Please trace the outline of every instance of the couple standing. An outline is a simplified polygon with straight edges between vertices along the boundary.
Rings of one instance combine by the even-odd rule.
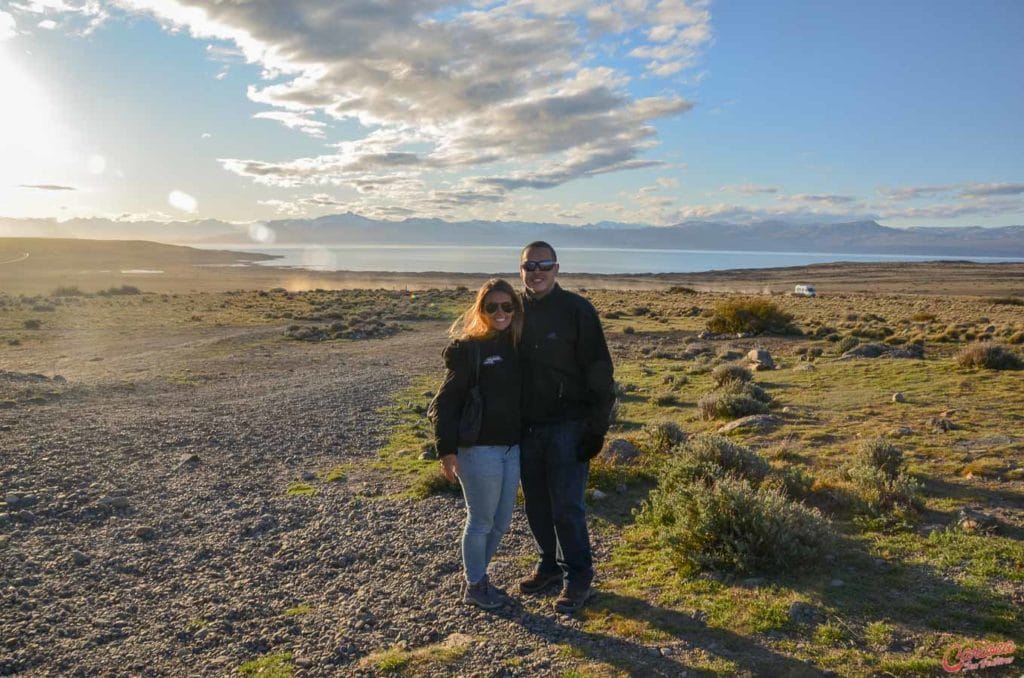
[[[544,241],[527,244],[520,255],[520,273],[526,291],[520,296],[506,280],[491,279],[480,288],[472,305],[451,327],[452,341],[443,352],[447,373],[431,409],[443,473],[449,480],[460,479],[467,507],[467,519],[461,540],[466,585],[463,600],[489,610],[507,601],[505,593],[490,583],[486,569],[510,523],[518,484],[522,481],[527,519],[537,545],[539,559],[533,573],[518,582],[520,593],[536,594],[561,581],[562,589],[554,609],[571,615],[592,595],[593,566],[584,502],[590,459],[601,450],[614,400],[612,363],[598,316],[593,306],[581,296],[561,289],[555,280],[559,270],[555,249]],[[474,441],[460,440],[460,423],[465,402],[476,385],[483,401],[482,423]]]

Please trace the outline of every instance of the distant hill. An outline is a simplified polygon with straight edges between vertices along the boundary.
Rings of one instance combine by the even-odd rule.
[[[902,229],[883,226],[873,221],[807,224],[777,220],[748,224],[708,221],[688,221],[664,227],[608,222],[578,226],[553,223],[491,221],[450,222],[438,219],[374,220],[350,212],[311,219],[289,219],[266,222],[277,244],[429,244],[518,246],[535,239],[549,240],[556,246],[661,249],[928,255],[946,257],[993,256],[1024,257],[1024,225],[995,228],[967,227],[918,227]],[[124,222],[102,219],[79,219],[62,222],[46,219],[0,219],[0,236],[118,239],[141,239],[180,244],[259,245],[250,235],[250,225],[211,220],[184,222]]]

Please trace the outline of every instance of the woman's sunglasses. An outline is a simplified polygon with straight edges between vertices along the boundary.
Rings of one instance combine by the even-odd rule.
[[[500,303],[494,302],[489,302],[484,305],[484,311],[489,315],[493,315],[500,309],[507,314],[514,313],[515,307],[512,302],[504,302]]]
[[[528,272],[533,272],[539,269],[541,272],[548,272],[552,270],[557,263],[553,260],[547,259],[549,260],[542,260],[538,261],[532,260],[526,260],[521,263],[521,268]]]

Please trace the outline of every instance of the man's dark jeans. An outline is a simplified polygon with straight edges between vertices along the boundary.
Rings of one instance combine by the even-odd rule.
[[[520,468],[527,518],[539,551],[541,572],[550,573],[562,569],[565,583],[573,588],[589,586],[593,578],[592,555],[587,527],[584,494],[588,477],[589,463],[577,460],[585,424],[581,420],[556,423],[528,425],[521,442],[521,461]]]

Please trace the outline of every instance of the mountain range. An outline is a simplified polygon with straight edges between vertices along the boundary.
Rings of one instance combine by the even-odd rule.
[[[1024,257],[1024,226],[984,227],[885,227],[872,220],[809,224],[777,220],[746,224],[691,220],[667,227],[607,222],[577,226],[553,223],[497,221],[453,221],[413,218],[400,221],[374,220],[350,212],[310,219],[285,219],[256,224],[237,224],[216,220],[177,222],[133,222],[104,219],[75,219],[69,220],[0,218],[0,236],[146,240],[175,244],[244,246],[252,248],[272,242],[279,245],[405,244],[518,246],[533,240],[546,240],[558,247],[583,247],[629,249],[661,249],[928,255],[942,257]]]

